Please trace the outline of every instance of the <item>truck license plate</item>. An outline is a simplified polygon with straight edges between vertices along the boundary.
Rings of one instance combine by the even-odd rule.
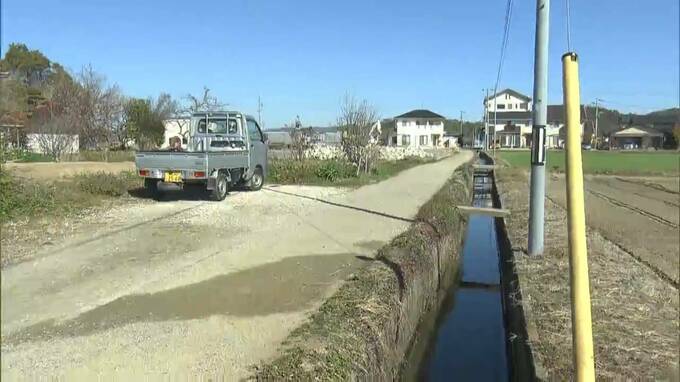
[[[181,172],[165,172],[164,177],[164,181],[170,183],[178,183],[182,182]]]

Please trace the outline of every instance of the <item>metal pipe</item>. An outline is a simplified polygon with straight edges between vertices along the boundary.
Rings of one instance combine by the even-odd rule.
[[[588,269],[584,196],[584,186],[582,164],[581,145],[580,102],[578,70],[578,59],[576,54],[569,52],[562,57],[563,71],[563,83],[566,131],[566,167],[569,253],[570,263],[571,297],[572,315],[572,333],[574,368],[576,375],[576,381],[594,381],[595,377],[592,333],[591,310]]]

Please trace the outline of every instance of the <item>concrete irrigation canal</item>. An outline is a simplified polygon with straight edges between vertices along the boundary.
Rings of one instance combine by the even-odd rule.
[[[430,333],[423,336],[427,340],[413,348],[403,375],[403,380],[431,380],[435,381],[454,380],[499,381],[532,379],[534,375],[530,352],[523,344],[513,344],[514,333],[525,331],[524,316],[514,304],[509,303],[507,295],[516,291],[510,291],[514,272],[509,258],[512,254],[508,242],[503,219],[497,213],[500,206],[494,182],[492,160],[482,154],[480,165],[475,168],[473,182],[473,199],[467,227],[458,276],[446,293],[441,308],[435,314],[428,329],[426,325],[421,330]]]

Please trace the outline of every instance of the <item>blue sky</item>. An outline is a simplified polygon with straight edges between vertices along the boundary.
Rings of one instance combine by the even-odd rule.
[[[372,102],[383,117],[390,117],[420,106],[454,118],[464,109],[466,120],[482,118],[482,88],[494,86],[506,5],[504,0],[371,1],[367,0],[317,1],[263,1],[251,0],[225,1],[112,1],[2,0],[1,44],[4,51],[10,42],[22,42],[75,71],[87,63],[123,89],[126,94],[139,97],[155,96],[164,91],[178,98],[189,92],[198,94],[205,85],[230,106],[255,114],[258,94],[263,98],[265,127],[278,127],[300,115],[303,124],[326,125],[335,121],[341,97],[348,92]],[[645,112],[679,105],[678,0],[571,0],[572,46],[580,55],[582,102],[591,102],[597,97],[609,101],[608,106],[625,111]],[[500,87],[512,87],[531,96],[532,82],[535,0],[515,0],[509,46]],[[551,24],[549,98],[551,103],[561,103],[561,56],[566,50],[564,0],[551,1]]]

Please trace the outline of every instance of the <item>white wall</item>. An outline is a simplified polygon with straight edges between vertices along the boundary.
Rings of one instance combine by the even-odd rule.
[[[161,148],[165,148],[169,147],[169,140],[171,137],[180,136],[180,126],[182,126],[183,131],[187,131],[189,127],[190,119],[171,119],[163,121],[165,129],[163,143],[161,144]]]
[[[496,104],[505,106],[502,110],[499,106],[498,110],[499,112],[512,111],[530,111],[532,106],[530,101],[519,98],[507,93],[503,94],[498,94],[494,103],[494,99],[492,96],[486,101],[488,110],[490,112],[494,112],[496,109]],[[521,105],[526,102],[526,106]]]
[[[66,145],[63,154],[73,154],[79,152],[79,135],[53,134],[45,134],[33,133],[26,135],[28,150],[35,153],[46,154],[43,149],[44,146],[39,143],[44,142],[50,146],[53,142]]]
[[[443,142],[444,128],[444,120],[433,120],[401,119],[396,119],[395,121],[397,128],[397,146],[402,146],[402,136],[406,135],[410,136],[410,146],[415,147],[433,147],[432,135],[439,135],[440,146]],[[424,135],[427,136],[427,143],[422,145],[420,143],[420,137]],[[424,124],[418,125],[417,120]],[[432,124],[428,123],[430,122],[435,122]]]

